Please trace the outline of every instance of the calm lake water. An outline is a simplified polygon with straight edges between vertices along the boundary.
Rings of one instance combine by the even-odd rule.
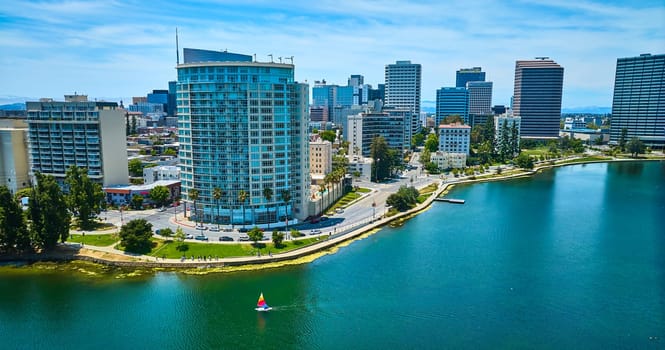
[[[458,186],[448,196],[467,200],[465,205],[435,203],[432,208],[397,228],[388,228],[306,265],[273,270],[194,276],[164,272],[137,278],[117,278],[117,273],[102,277],[88,277],[79,273],[43,271],[32,268],[0,268],[0,349],[124,349],[239,349],[440,349],[444,348],[497,349],[607,349],[618,348],[665,349],[665,162],[632,162],[624,163],[577,165],[546,171],[535,177],[503,182]],[[274,311],[259,315],[253,308],[261,291]]]

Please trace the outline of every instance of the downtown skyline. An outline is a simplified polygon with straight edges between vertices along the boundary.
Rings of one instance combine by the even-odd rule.
[[[91,97],[110,100],[140,96],[154,89],[166,88],[168,81],[176,79],[175,27],[178,27],[182,61],[182,48],[189,47],[255,54],[260,61],[294,56],[295,80],[313,85],[314,80],[326,79],[329,83],[344,85],[351,74],[362,74],[373,87],[383,82],[384,66],[403,59],[422,64],[422,101],[435,101],[437,88],[455,86],[455,70],[479,65],[487,74],[486,80],[494,82],[493,103],[508,105],[513,92],[515,60],[547,56],[565,67],[562,107],[611,106],[616,58],[636,56],[642,53],[661,54],[665,43],[665,5],[658,1],[643,1],[638,4],[622,1],[612,3],[555,1],[545,5],[524,1],[470,4],[459,2],[444,4],[435,3],[323,1],[315,3],[294,2],[281,6],[268,2],[204,1],[194,4],[163,1],[147,3],[124,1],[81,2],[77,1],[21,2],[9,1],[0,4],[0,40],[4,53],[0,58],[0,74],[3,78],[0,102],[11,103],[11,97],[27,98],[52,97],[58,99],[64,94],[77,92]]]

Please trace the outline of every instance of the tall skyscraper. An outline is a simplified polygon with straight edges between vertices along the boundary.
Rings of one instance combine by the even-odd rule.
[[[58,180],[63,181],[68,168],[73,165],[87,169],[90,178],[104,186],[127,184],[129,179],[126,145],[125,115],[115,102],[98,102],[88,101],[85,95],[65,96],[65,102],[43,99],[38,102],[26,102],[28,127],[30,166],[30,176],[34,177],[35,172],[53,176]]]
[[[492,92],[493,82],[475,81],[469,81],[466,86],[469,96],[469,106],[468,111],[469,115],[486,115],[491,114]]]
[[[627,130],[627,141],[634,137],[641,139],[646,144],[652,146],[665,146],[665,54],[652,55],[647,53],[636,57],[619,58],[617,61],[610,133],[610,143],[614,144],[618,143],[623,129]]]
[[[199,192],[197,213],[207,222],[242,225],[260,225],[285,221],[285,217],[303,219],[309,215],[306,209],[309,190],[308,98],[309,92],[308,85],[294,82],[294,64],[252,61],[251,56],[225,53],[219,55],[197,51],[197,55],[206,61],[187,60],[177,66],[178,79],[177,88],[179,150],[183,194],[192,203],[191,190],[195,188]],[[220,188],[223,194],[219,202],[213,198],[214,188]],[[286,206],[281,195],[285,190],[291,197]],[[245,201],[238,200],[242,190],[249,195]],[[273,194],[267,198],[264,194],[267,188]]]
[[[462,87],[444,87],[437,90],[436,101],[436,109],[435,124],[439,126],[445,118],[451,115],[457,115],[462,119],[464,123],[468,125],[469,117],[468,109],[469,105],[469,94],[467,89]]]
[[[466,83],[472,81],[485,81],[485,72],[482,72],[481,67],[474,67],[472,68],[462,68],[456,72],[456,87],[466,87]]]
[[[412,112],[412,116],[409,122],[411,126],[409,135],[404,136],[409,139],[419,131],[421,125],[419,122],[421,107],[421,87],[422,69],[420,64],[414,64],[409,61],[396,61],[396,64],[389,64],[385,66],[385,98],[384,105],[400,108],[407,109]]]
[[[521,117],[521,137],[538,139],[559,138],[561,112],[561,104],[564,68],[546,56],[532,60],[516,60],[514,88],[513,115]]]

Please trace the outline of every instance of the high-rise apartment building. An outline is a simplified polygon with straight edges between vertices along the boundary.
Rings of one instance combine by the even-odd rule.
[[[369,158],[371,151],[371,145],[372,141],[375,137],[380,136],[384,138],[389,148],[397,150],[401,152],[408,148],[410,144],[405,144],[405,140],[404,135],[406,118],[410,117],[410,112],[406,111],[408,114],[403,114],[383,112],[362,113],[348,117],[349,139],[349,154],[354,155],[362,155]]]
[[[436,101],[436,109],[435,122],[438,126],[445,118],[451,115],[458,115],[463,120],[465,124],[469,124],[469,115],[468,111],[469,105],[469,94],[467,89],[463,87],[444,87],[437,90]]]
[[[636,57],[619,58],[617,61],[610,133],[610,143],[615,144],[619,142],[623,128],[627,133],[627,141],[634,137],[638,138],[648,145],[653,146],[665,146],[665,54],[652,55],[647,53]]]
[[[513,115],[521,117],[521,138],[527,138],[540,139],[559,138],[561,107],[564,68],[552,60],[546,57],[541,57],[534,60],[516,60],[514,88]]]
[[[303,219],[308,216],[307,208],[310,180],[309,174],[308,105],[309,85],[294,82],[294,64],[252,61],[251,56],[225,53],[221,55],[202,53],[197,49],[197,57],[204,57],[205,61],[186,60],[177,66],[177,90],[179,150],[182,187],[186,199],[192,202],[191,191],[196,188],[198,195],[196,213],[202,216],[203,221],[227,224],[260,225],[285,221],[285,217]],[[216,187],[222,191],[222,198],[217,202],[212,194]],[[290,200],[286,206],[282,198],[284,192],[289,194]],[[238,195],[243,192],[249,196],[242,202]],[[265,192],[272,192],[272,196],[265,197]]]
[[[73,165],[87,169],[89,177],[103,186],[120,185],[127,184],[129,179],[126,143],[125,118],[124,113],[115,102],[97,102],[87,101],[86,95],[75,95],[75,99],[66,95],[65,103],[42,98],[39,102],[26,102],[29,131],[30,176],[34,176],[35,172],[54,176],[58,180],[63,180],[68,168]]]
[[[485,72],[482,72],[481,67],[474,67],[472,68],[462,68],[456,72],[456,87],[466,87],[466,83],[472,81],[485,81]]]
[[[412,114],[409,124],[411,125],[409,135],[404,135],[409,139],[419,131],[421,126],[419,121],[421,109],[421,90],[422,68],[420,64],[415,64],[410,61],[396,61],[396,64],[389,64],[385,66],[385,98],[384,105],[410,110]]]

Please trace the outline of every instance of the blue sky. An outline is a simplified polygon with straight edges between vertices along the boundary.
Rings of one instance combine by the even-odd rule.
[[[259,60],[268,61],[268,53],[278,57],[295,56],[296,80],[311,82],[322,79],[344,86],[350,74],[364,74],[366,83],[375,85],[384,81],[384,66],[397,60],[409,60],[423,65],[422,100],[435,100],[435,90],[444,86],[454,86],[456,69],[480,65],[494,84],[493,104],[508,104],[513,91],[515,60],[547,55],[565,67],[563,107],[611,106],[616,59],[646,53],[665,53],[665,1],[526,1],[362,1],[358,0],[278,1],[247,0],[237,1],[155,1],[133,0],[67,1],[0,1],[0,102],[10,100],[12,96],[35,98],[50,97],[62,99],[62,95],[77,92],[96,98],[113,99],[144,95],[154,89],[166,89],[168,80],[175,80],[175,27],[179,30],[180,46],[255,54]]]

